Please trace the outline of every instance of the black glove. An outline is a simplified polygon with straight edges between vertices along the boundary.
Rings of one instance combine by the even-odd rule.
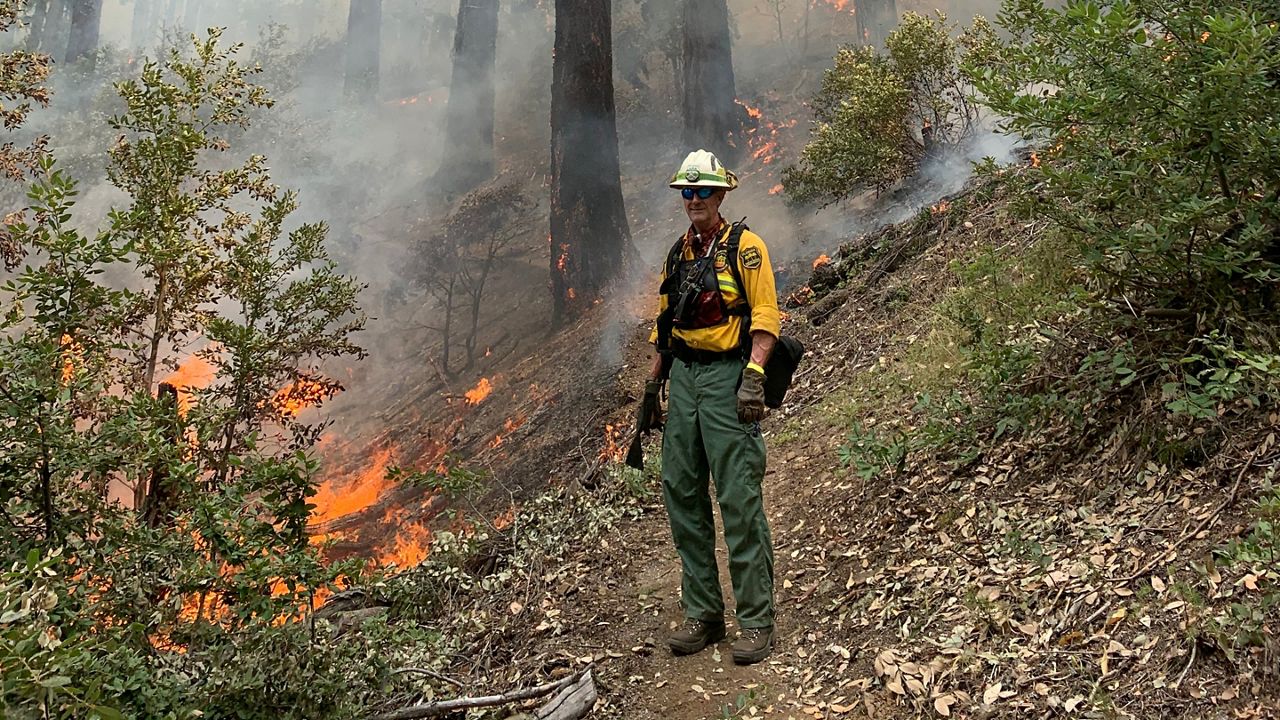
[[[639,470],[644,470],[643,458],[642,434],[650,429],[662,429],[661,393],[663,382],[659,380],[651,380],[646,383],[645,392],[637,409],[636,426],[629,447],[625,461],[626,465]]]
[[[637,432],[643,432],[654,429],[663,429],[663,419],[661,401],[661,393],[664,383],[659,380],[649,380],[646,384],[637,419]]]
[[[742,380],[737,396],[737,413],[740,421],[745,424],[760,422],[765,416],[765,407],[763,383],[765,378],[763,374],[757,370],[749,367],[743,370]]]

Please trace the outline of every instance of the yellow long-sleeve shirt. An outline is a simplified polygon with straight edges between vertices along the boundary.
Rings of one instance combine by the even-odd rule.
[[[751,330],[767,332],[777,338],[780,332],[780,316],[774,276],[767,248],[763,240],[750,230],[744,230],[740,240],[737,262],[745,293],[740,289],[728,264],[726,242],[733,226],[726,224],[720,239],[715,264],[718,284],[727,307],[731,310],[745,302],[751,307]],[[674,329],[673,334],[693,349],[725,353],[740,346],[742,316],[730,315],[727,321],[713,327],[694,330]],[[683,255],[684,260],[695,260],[692,247],[686,242]],[[667,297],[660,294],[658,311],[659,315],[667,309]],[[651,344],[657,341],[656,323],[650,337]],[[667,275],[664,260],[663,281]]]

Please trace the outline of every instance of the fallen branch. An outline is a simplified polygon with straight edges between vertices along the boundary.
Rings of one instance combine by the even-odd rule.
[[[459,688],[464,688],[465,684],[457,680],[427,668],[406,667],[393,671],[392,675],[403,674],[422,674],[444,682],[447,682]]]
[[[576,685],[585,677],[589,678],[594,663],[580,672],[557,681],[521,690],[517,690],[502,694],[476,697],[467,697],[414,706],[372,716],[371,720],[416,720],[422,718],[438,717],[455,711],[504,705],[545,696],[557,691]],[[592,694],[595,686],[592,682]]]
[[[537,720],[578,720],[586,716],[594,706],[597,698],[597,693],[591,672],[588,670],[577,682],[564,688],[558,695],[545,705],[538,709],[536,716]]]
[[[1234,504],[1237,498],[1238,489],[1245,474],[1254,464],[1257,456],[1250,458],[1244,465],[1237,476],[1227,499],[1214,508],[1203,521],[1192,530],[1186,533],[1179,538],[1166,550],[1157,555],[1155,559],[1134,574],[1124,578],[1120,578],[1112,581],[1123,583],[1132,581],[1143,577],[1178,549],[1184,543],[1197,535],[1219,516],[1223,510]]]

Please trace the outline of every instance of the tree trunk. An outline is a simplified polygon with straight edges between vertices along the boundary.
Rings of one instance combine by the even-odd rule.
[[[801,43],[801,57],[807,59],[809,50],[810,30],[810,21],[811,11],[813,4],[810,0],[805,0],[803,14],[802,34]]]
[[[728,12],[726,0],[687,0],[684,6],[683,65],[683,79],[684,151],[704,149],[712,151],[722,162],[731,166],[737,157],[734,137],[741,131],[741,111],[735,102],[736,96]]]
[[[70,64],[95,54],[98,49],[102,7],[103,0],[74,0],[72,11],[70,35],[66,55],[66,62]]]
[[[551,109],[551,282],[553,297],[553,320],[558,324],[575,316],[600,298],[634,253],[621,193],[612,61],[611,0],[555,0],[556,20]]]
[[[857,30],[862,43],[879,48],[884,48],[884,43],[888,36],[896,27],[898,23],[898,16],[895,0],[855,0],[855,16],[857,24]]]
[[[377,98],[379,81],[382,11],[382,0],[350,0],[347,40],[345,91],[347,97],[362,102],[372,102]]]
[[[466,192],[493,176],[494,167],[494,132],[495,92],[494,79],[499,5],[498,0],[460,0],[454,39],[452,74],[446,121],[445,148],[438,178],[447,192]]]
[[[155,32],[154,21],[156,0],[135,0],[134,4],[131,31],[131,44],[135,49],[148,50],[147,46],[155,40]]]
[[[28,5],[30,12],[29,20],[30,28],[26,43],[26,47],[30,52],[40,52],[44,41],[44,36],[48,21],[51,0],[32,0]]]

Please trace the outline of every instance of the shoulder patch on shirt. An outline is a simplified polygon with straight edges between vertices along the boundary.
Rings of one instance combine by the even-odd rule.
[[[714,269],[718,272],[724,271],[728,265],[728,254],[727,250],[719,250],[715,256],[714,265]]]
[[[760,250],[754,247],[743,248],[741,255],[741,261],[744,268],[751,269],[758,269],[762,263],[762,256]]]

